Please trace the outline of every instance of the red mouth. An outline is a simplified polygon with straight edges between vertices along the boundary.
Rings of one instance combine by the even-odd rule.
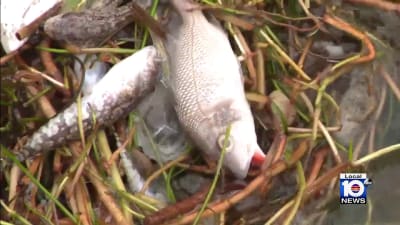
[[[265,159],[265,155],[261,153],[257,152],[253,155],[251,162],[251,165],[254,166],[261,166],[263,163]]]

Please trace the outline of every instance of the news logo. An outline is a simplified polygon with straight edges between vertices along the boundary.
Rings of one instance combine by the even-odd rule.
[[[368,178],[367,177],[366,173],[341,173],[340,176],[340,204],[366,204],[367,202],[367,191],[368,185],[372,184],[372,180]]]

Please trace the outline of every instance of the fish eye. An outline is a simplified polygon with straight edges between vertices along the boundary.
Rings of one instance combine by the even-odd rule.
[[[226,153],[227,152],[231,151],[233,148],[233,143],[232,138],[230,135],[227,141],[226,149]],[[225,136],[226,135],[222,135],[220,136],[219,136],[218,140],[218,144],[221,150],[222,150],[224,146]]]

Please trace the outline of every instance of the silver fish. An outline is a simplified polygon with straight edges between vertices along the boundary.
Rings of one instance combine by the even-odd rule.
[[[111,68],[105,76],[94,86],[90,95],[86,96],[82,99],[82,120],[85,133],[89,131],[94,127],[93,118],[94,114],[97,125],[109,125],[132,111],[141,100],[153,90],[160,71],[161,60],[155,47],[149,46],[126,58]],[[77,105],[75,102],[65,110],[54,117],[36,131],[20,151],[16,152],[17,158],[21,161],[63,145],[68,141],[79,139],[77,109]]]
[[[252,159],[263,160],[264,154],[257,143],[253,117],[248,103],[245,97],[242,74],[238,61],[231,47],[227,36],[219,25],[209,22],[203,14],[191,0],[170,0],[177,13],[177,20],[172,20],[164,46],[168,57],[169,74],[167,78],[174,96],[178,117],[183,127],[196,145],[205,153],[214,159],[218,159],[224,140],[227,127],[231,124],[231,132],[224,163],[225,167],[229,168],[238,178],[243,178],[247,175]]]

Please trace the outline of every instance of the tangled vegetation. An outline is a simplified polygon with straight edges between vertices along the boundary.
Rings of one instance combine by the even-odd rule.
[[[63,147],[35,158],[31,161],[20,162],[13,155],[37,128],[74,102],[79,104],[81,81],[73,74],[72,63],[77,53],[93,54],[99,59],[112,65],[147,45],[152,45],[152,40],[147,27],[152,22],[129,23],[129,39],[112,36],[96,48],[82,48],[52,40],[39,29],[34,32],[34,37],[18,50],[7,54],[2,49],[1,64],[1,167],[0,184],[1,224],[176,224],[325,224],[329,212],[334,211],[338,204],[338,177],[341,172],[371,172],[390,165],[399,165],[400,153],[400,103],[400,39],[398,35],[400,6],[398,2],[358,0],[328,1],[320,0],[214,1],[202,0],[201,9],[221,22],[242,65],[246,95],[254,115],[259,144],[266,154],[266,160],[260,168],[253,168],[245,180],[238,183],[221,165],[224,153],[214,166],[205,163],[194,148],[168,163],[149,159],[138,146],[134,121],[137,115],[134,111],[126,118],[122,118],[111,127],[96,127],[87,135],[83,135],[80,121],[80,140],[67,143]],[[122,150],[140,159],[140,166],[145,168],[145,182],[141,191],[133,193],[128,189],[127,172],[120,167]],[[196,193],[177,194],[175,183],[183,174],[198,174],[206,180]],[[161,182],[169,201],[162,202],[145,194],[147,189],[156,182]],[[367,216],[359,219],[367,224],[371,222],[374,209],[371,201]],[[160,3],[154,0],[148,14],[154,16]],[[66,6],[71,9],[85,5],[81,3]]]

